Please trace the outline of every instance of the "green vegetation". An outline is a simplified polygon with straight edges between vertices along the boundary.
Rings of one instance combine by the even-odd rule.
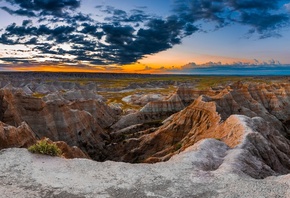
[[[47,94],[43,94],[41,93],[36,92],[32,94],[33,97],[38,98],[42,98]]]
[[[53,156],[60,156],[62,153],[61,149],[59,149],[57,145],[54,143],[50,143],[47,139],[44,139],[40,140],[35,144],[29,147],[28,150],[33,153],[43,154]]]
[[[107,100],[107,104],[112,103],[116,103],[121,104],[123,110],[128,109],[133,109],[138,110],[142,107],[139,105],[129,104],[121,100],[125,97],[134,94],[144,94],[157,93],[161,94],[165,96],[175,92],[178,86],[175,86],[175,82],[184,83],[188,83],[194,86],[195,89],[202,90],[207,90],[211,88],[221,86],[225,86],[235,82],[241,81],[244,82],[271,83],[270,79],[266,78],[231,76],[202,76],[180,75],[159,75],[139,76],[137,75],[136,77],[132,76],[128,77],[113,78],[109,80],[106,78],[72,78],[70,79],[66,78],[57,80],[64,82],[73,82],[78,83],[81,85],[85,85],[89,83],[95,83],[99,89],[98,94],[103,96]],[[120,91],[125,88],[131,85],[139,85],[142,87],[142,85],[151,83],[153,87],[151,88],[146,88],[146,86],[143,88],[138,88],[121,92]],[[43,94],[36,93],[32,95],[35,97],[42,97],[45,95]],[[159,82],[167,82],[165,86],[158,87]],[[158,89],[154,89],[155,84]]]
[[[239,82],[237,81],[247,82],[266,83],[270,83],[270,81],[266,79],[257,78],[253,77],[248,77],[230,76],[204,76],[202,77],[198,77],[198,81],[196,84],[196,88],[200,90],[204,90],[208,89],[212,87],[223,86],[229,85],[230,83]]]
[[[92,82],[97,83],[100,88],[111,89],[117,88],[119,89],[124,88],[131,84],[141,84],[151,82],[164,82],[168,81],[179,82],[188,82],[195,83],[197,87],[201,89],[206,88],[213,86],[224,85],[230,82],[244,81],[255,82],[263,82],[268,83],[269,79],[261,77],[258,78],[254,77],[229,76],[205,76],[183,75],[150,75],[150,77],[139,77],[117,78],[115,79],[113,78],[109,80],[105,78],[90,78],[62,79],[58,79],[58,81],[67,82],[73,82],[78,83],[82,85]]]
[[[84,85],[88,83],[93,82],[98,84],[100,88],[110,88],[108,89],[117,88],[124,88],[131,84],[138,83],[136,84],[141,84],[156,81],[154,82],[173,81],[184,82],[193,80],[199,78],[195,76],[177,75],[153,75],[149,77],[135,77],[121,78],[111,79],[109,80],[105,78],[90,78],[62,79],[58,79],[58,81],[65,82],[73,82],[78,83],[82,85]]]
[[[121,92],[120,93],[120,89],[124,88],[132,84],[143,84],[155,82],[174,82],[189,83],[199,90],[207,90],[213,87],[221,86],[225,86],[235,82],[241,81],[245,82],[270,83],[269,79],[258,78],[252,77],[224,76],[197,76],[175,75],[170,75],[158,76],[159,75],[146,78],[130,78],[110,79],[110,81],[103,79],[84,79],[87,80],[91,80],[91,82],[96,82],[100,88],[111,89],[113,90],[116,89],[116,91],[101,91],[97,93],[107,99],[107,103],[117,103],[121,104],[123,109],[135,109],[137,110],[141,108],[139,105],[135,105],[129,104],[121,100],[125,97],[134,94],[143,94],[158,93],[166,96],[176,91],[177,87],[173,85],[175,83],[170,83],[171,85],[166,86],[160,89],[144,88],[138,88],[131,91]]]
[[[136,89],[132,91],[120,92],[119,91],[115,92],[111,91],[112,92],[101,91],[97,93],[107,99],[107,104],[114,103],[118,103],[122,105],[122,109],[133,109],[138,110],[142,107],[141,106],[127,103],[121,100],[123,98],[130,95],[139,94],[154,94],[158,93],[164,95],[168,95],[175,92],[176,91],[176,87],[172,86],[168,86],[167,88],[159,89]]]

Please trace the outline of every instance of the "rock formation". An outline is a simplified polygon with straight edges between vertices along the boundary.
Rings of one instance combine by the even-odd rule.
[[[103,128],[107,127],[113,123],[115,119],[111,109],[102,102],[98,100],[76,100],[73,102],[68,103],[62,100],[49,100],[46,102],[41,98],[37,98],[25,95],[20,92],[14,93],[8,89],[2,89],[0,92],[0,118],[2,122],[16,127],[20,126],[23,121],[27,123],[38,138],[47,137],[54,141],[64,141],[71,146],[78,146],[94,158],[101,161],[104,157],[102,152],[105,151],[104,146],[109,137],[104,131]]]
[[[67,159],[78,158],[85,158],[90,159],[90,157],[82,151],[82,150],[75,146],[70,147],[66,142],[62,141],[58,141],[54,142],[48,138],[45,137],[38,141],[45,141],[49,144],[55,144],[61,151],[61,157],[63,157]]]
[[[47,137],[56,142],[62,149],[67,151],[67,157],[76,157],[72,154],[76,152],[78,156],[89,157],[98,161],[109,160],[132,162],[145,162],[150,163],[166,161],[177,156],[181,152],[210,145],[223,148],[217,156],[211,155],[213,161],[203,162],[204,166],[203,170],[217,170],[229,172],[239,172],[255,178],[264,178],[268,176],[289,173],[289,157],[290,103],[290,83],[275,83],[275,84],[240,82],[233,83],[226,86],[203,90],[198,90],[188,83],[179,87],[175,93],[168,96],[160,95],[141,95],[134,98],[135,103],[145,104],[140,110],[122,116],[122,107],[117,104],[106,105],[104,98],[95,93],[99,88],[96,83],[82,84],[70,81],[56,82],[44,82],[39,80],[30,82],[10,81],[1,82],[0,96],[1,148],[14,147],[26,147],[37,139]],[[147,85],[139,83],[136,88],[151,88],[154,84],[163,87],[174,84],[174,82],[155,82]],[[135,85],[124,87],[133,89]],[[113,88],[120,91],[124,88]],[[40,95],[34,95],[36,90]],[[77,146],[80,150],[73,146]]]
[[[67,159],[80,158],[85,158],[90,159],[90,157],[82,151],[82,150],[75,146],[70,147],[66,142],[62,141],[55,141],[56,145],[60,148],[62,152],[62,156]]]
[[[204,139],[214,138],[223,142],[230,148],[222,155],[224,159],[220,163],[212,166],[243,172],[255,178],[263,178],[268,176],[289,173],[289,151],[290,143],[288,139],[288,126],[286,125],[290,115],[288,111],[290,98],[288,94],[289,85],[285,84],[278,85],[252,84],[237,83],[220,91],[215,95],[210,92],[209,96],[201,96],[195,99],[193,103],[184,109],[166,119],[160,127],[145,130],[133,133],[139,135],[131,137],[129,136],[119,144],[112,145],[117,152],[110,156],[109,159],[133,162],[154,162],[165,161],[189,147]],[[118,132],[127,135],[128,130]]]
[[[0,122],[0,149],[8,148],[13,147],[22,147],[26,148],[30,146],[36,142],[36,138],[35,135],[28,125],[24,122],[23,122],[17,127],[11,126],[6,124],[2,122]]]
[[[172,95],[172,96],[165,100],[159,101],[152,101],[147,103],[140,111],[130,114],[124,116],[119,119],[115,124],[110,127],[115,131],[128,127],[132,125],[151,122],[158,121],[162,120],[175,113],[181,110],[185,107],[179,96],[176,94]]]

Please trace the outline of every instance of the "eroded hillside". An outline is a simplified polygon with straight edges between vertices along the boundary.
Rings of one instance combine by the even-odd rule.
[[[11,147],[27,147],[32,144],[38,139],[46,137],[56,142],[61,140],[66,148],[80,149],[83,157],[89,157],[98,161],[112,160],[136,163],[143,162],[152,163],[166,161],[193,146],[199,145],[201,140],[216,139],[212,146],[217,148],[220,142],[227,148],[218,154],[218,159],[214,156],[198,156],[202,158],[213,158],[207,163],[200,165],[202,170],[209,170],[224,169],[228,171],[242,172],[255,178],[264,178],[271,175],[285,174],[290,172],[290,143],[289,139],[290,135],[290,84],[287,78],[251,78],[223,77],[155,76],[145,77],[135,76],[115,77],[107,83],[108,79],[98,76],[89,78],[54,76],[39,78],[34,76],[29,80],[23,77],[16,79],[8,75],[4,75],[1,82],[0,97],[0,149]]]

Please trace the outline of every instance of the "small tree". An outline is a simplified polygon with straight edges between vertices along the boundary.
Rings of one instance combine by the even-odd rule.
[[[37,143],[29,147],[28,150],[33,153],[43,154],[53,156],[60,156],[62,153],[61,149],[54,143],[53,142],[49,142],[48,139],[45,138],[37,141]]]

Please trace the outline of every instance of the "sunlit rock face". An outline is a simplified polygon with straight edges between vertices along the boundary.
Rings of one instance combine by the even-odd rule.
[[[30,128],[25,122],[23,122],[17,127],[11,126],[2,122],[0,122],[0,149],[8,148],[13,147],[22,147],[26,148],[26,147],[30,146],[36,142],[36,138],[34,133]]]
[[[133,125],[163,120],[169,116],[183,109],[185,106],[181,100],[181,99],[176,93],[172,95],[167,99],[156,101],[151,101],[149,102],[137,112],[123,116],[113,125],[110,127],[115,131],[131,126],[132,125]]]
[[[255,178],[263,178],[272,175],[284,174],[289,172],[289,151],[290,143],[288,139],[288,133],[289,105],[290,98],[288,93],[290,86],[287,84],[268,85],[264,84],[248,84],[237,83],[218,91],[214,95],[211,90],[208,95],[202,91],[205,95],[197,97],[190,105],[184,109],[166,119],[161,127],[142,130],[137,133],[131,133],[132,137],[125,140],[120,144],[114,145],[117,152],[110,156],[109,159],[133,162],[156,162],[165,161],[189,147],[204,139],[212,138],[224,142],[229,148],[226,154],[222,154],[223,158],[219,165],[213,165],[218,167],[222,170],[240,171]],[[118,132],[128,135],[131,129],[129,127]],[[187,91],[187,101],[189,97],[189,91]],[[139,127],[136,125],[136,131]]]
[[[67,144],[66,142],[62,141],[56,141],[55,143],[58,147],[59,148],[61,149],[62,153],[62,157],[67,158],[65,159],[81,158],[85,158],[90,159],[90,158],[87,154],[77,147],[76,146],[72,146],[72,147]]]
[[[290,172],[290,164],[289,155],[290,141],[283,136],[279,131],[275,129],[271,123],[265,121],[263,118],[259,117],[250,118],[245,116],[237,116],[245,127],[244,135],[239,144],[231,150],[228,153],[223,163],[220,167],[221,170],[225,170],[234,172],[239,171],[244,173],[252,177],[260,179],[268,176],[275,175],[286,174]]]
[[[214,101],[217,106],[217,110],[221,116],[222,120],[224,120],[228,117],[233,114],[238,114],[245,115],[251,117],[257,116],[262,117],[265,121],[270,122],[272,126],[285,136],[289,138],[289,118],[290,114],[289,110],[290,104],[290,97],[289,92],[290,84],[281,83],[279,84],[275,84],[239,83],[235,83],[221,92],[215,96],[207,97],[207,101]]]
[[[61,151],[61,157],[68,159],[79,158],[85,158],[90,159],[90,157],[79,148],[75,146],[69,146],[66,142],[62,141],[58,141],[54,142],[48,138],[43,138],[39,141],[45,141],[50,144],[55,144]]]
[[[17,127],[24,121],[31,127],[37,138],[47,137],[54,141],[64,141],[71,146],[78,146],[91,156],[97,160],[101,160],[105,157],[103,153],[105,143],[109,136],[104,132],[103,128],[107,127],[113,123],[115,119],[111,109],[102,102],[98,100],[75,100],[69,103],[65,100],[49,100],[45,101],[41,98],[36,98],[31,96],[27,96],[20,92],[15,93],[8,89],[4,89],[0,91],[1,108],[0,115],[1,121],[10,125]]]

